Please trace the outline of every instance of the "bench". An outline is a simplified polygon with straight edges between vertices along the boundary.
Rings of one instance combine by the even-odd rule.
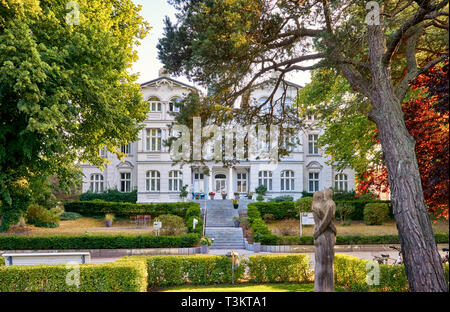
[[[90,263],[90,252],[64,252],[58,253],[53,253],[6,253],[2,255],[5,259],[5,266],[16,265],[44,265],[71,264],[83,264]]]

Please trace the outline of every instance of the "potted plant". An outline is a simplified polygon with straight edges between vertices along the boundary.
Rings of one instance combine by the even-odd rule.
[[[240,194],[238,192],[234,192],[234,196],[237,200],[238,199],[240,198]]]
[[[111,227],[112,225],[112,223],[114,219],[114,215],[112,214],[107,214],[106,213],[105,218],[106,227]]]
[[[239,205],[239,199],[233,199],[232,202],[234,209],[238,209]]]
[[[247,194],[247,197],[250,201],[253,197],[253,192],[251,192]]]
[[[207,254],[208,250],[209,250],[209,246],[213,245],[212,244],[212,240],[207,236],[203,237],[202,237],[200,242],[201,244],[201,253],[203,254]]]
[[[224,191],[222,191],[221,194],[223,200],[225,200],[227,196],[227,193]]]
[[[209,194],[207,195],[209,195],[211,200],[214,200],[215,194],[214,192],[209,192]]]
[[[233,218],[234,226],[237,228],[241,227],[240,226],[240,218],[236,216],[234,217]]]

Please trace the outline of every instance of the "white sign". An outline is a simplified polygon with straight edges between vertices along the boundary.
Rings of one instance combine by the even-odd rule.
[[[193,229],[195,229],[196,225],[198,222],[198,221],[195,217],[193,220]]]
[[[315,224],[313,216],[313,213],[302,213],[302,224],[305,225],[313,225]]]
[[[153,224],[154,229],[161,229],[162,227],[162,222],[158,221],[155,221]]]

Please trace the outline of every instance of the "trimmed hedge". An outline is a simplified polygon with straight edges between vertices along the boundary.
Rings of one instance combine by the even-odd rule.
[[[5,261],[4,257],[1,257],[0,255],[0,266],[4,266],[5,265]]]
[[[253,205],[253,203],[248,205],[248,209],[247,213],[250,227],[252,228],[253,232],[253,237],[254,241],[259,242],[262,238],[263,237],[275,236],[276,237],[277,236],[271,233],[271,232],[261,217],[261,213],[259,211],[257,206]]]
[[[247,207],[257,207],[262,217],[266,214],[272,214],[276,220],[279,220],[287,218],[298,218],[298,212],[299,210],[295,202],[289,201],[283,202],[263,202],[249,203]],[[344,204],[354,207],[353,211],[348,217],[349,219],[354,220],[364,220],[364,209],[366,204],[370,204],[374,203],[378,204],[383,203],[388,205],[389,213],[389,217],[393,217],[391,201],[371,200],[350,200],[348,201],[335,201],[336,205],[340,204]],[[338,215],[335,217],[339,217]]]
[[[133,192],[124,193],[119,191],[115,189],[110,189],[102,193],[98,193],[88,192],[84,193],[79,196],[80,200],[80,201],[84,201],[101,200],[112,202],[121,202],[136,203],[137,201],[137,190],[131,191]]]
[[[378,235],[364,236],[360,235],[348,236],[339,236],[339,234],[336,238],[336,245],[353,245],[376,244],[398,244],[400,243],[399,239],[397,235]],[[259,240],[262,245],[314,245],[314,240],[312,236],[303,236],[300,238],[297,236],[279,236],[272,234],[267,235],[262,235]],[[439,233],[434,235],[437,244],[449,243],[449,234],[445,233]]]
[[[158,287],[180,285],[188,284],[197,285],[228,284],[232,282],[231,258],[223,256],[195,255],[197,256],[149,256],[127,257],[122,258],[121,261],[132,262],[138,259],[146,261],[148,273],[148,287]],[[235,280],[242,279],[244,272],[244,266],[241,265],[235,269],[234,275]]]
[[[178,236],[130,236],[114,235],[92,236],[88,235],[74,236],[59,236],[37,237],[9,236],[0,236],[0,250],[38,250],[57,249],[61,250],[72,249],[123,249],[146,248],[176,248],[191,247],[196,246],[200,238],[198,234],[194,233]]]
[[[0,267],[0,292],[145,292],[147,289],[147,273],[144,261],[136,261],[132,263],[119,262],[104,264],[85,264],[79,266],[80,277],[79,282],[79,288],[75,285],[67,285],[66,280],[70,272],[75,269],[61,265],[16,266]]]
[[[76,201],[64,203],[65,212],[75,212],[85,216],[98,216],[108,214],[113,214],[117,217],[125,217],[139,215],[151,215],[153,218],[162,214],[173,214],[185,218],[188,209],[194,207],[200,207],[198,203],[188,202],[168,203],[146,204],[119,203],[115,202],[94,201]]]
[[[250,256],[245,262],[245,264],[248,268],[248,276],[251,282],[262,283],[291,282],[304,283],[312,281],[313,275],[309,263],[309,256],[302,254],[300,255],[264,255]]]
[[[389,219],[389,209],[387,204],[383,203],[367,203],[364,209],[364,221],[366,225],[380,225],[385,221]]]
[[[366,292],[370,291],[383,292],[403,292],[408,291],[408,283],[403,265],[393,265],[379,264],[379,285],[368,285],[366,281],[367,273],[372,272],[374,268],[369,262],[373,263],[374,262],[352,256],[340,254],[336,254],[334,263],[335,277],[335,285],[338,286],[345,287],[353,291],[359,291]],[[448,264],[444,264],[444,270],[447,282],[449,281],[449,268]]]

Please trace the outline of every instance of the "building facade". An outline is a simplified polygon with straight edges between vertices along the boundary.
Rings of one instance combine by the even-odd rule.
[[[221,198],[220,192],[226,192],[229,198],[233,198],[234,193],[247,194],[263,183],[267,188],[267,198],[288,195],[298,199],[303,191],[312,192],[331,187],[342,190],[353,190],[355,183],[355,173],[351,168],[339,172],[332,166],[327,164],[328,159],[317,145],[317,141],[323,130],[314,126],[314,116],[308,117],[306,121],[310,126],[299,132],[299,144],[291,148],[291,153],[273,165],[269,160],[242,161],[229,168],[215,161],[208,162],[202,167],[175,164],[170,157],[169,148],[163,143],[171,136],[169,125],[173,123],[173,113],[177,112],[176,102],[193,91],[200,92],[194,87],[177,81],[162,73],[160,77],[141,85],[144,98],[149,101],[150,110],[138,140],[120,148],[127,156],[121,161],[113,154],[105,150],[99,152],[111,162],[103,171],[96,167],[88,164],[81,165],[84,175],[83,191],[101,192],[113,188],[123,192],[127,192],[137,189],[139,203],[166,202],[180,201],[180,190],[183,185],[188,185],[189,194],[216,192],[216,198]],[[287,82],[275,92],[274,99],[281,98],[288,103],[294,101],[300,86]],[[264,103],[274,89],[270,84],[260,84],[253,88],[250,96],[257,103]]]

